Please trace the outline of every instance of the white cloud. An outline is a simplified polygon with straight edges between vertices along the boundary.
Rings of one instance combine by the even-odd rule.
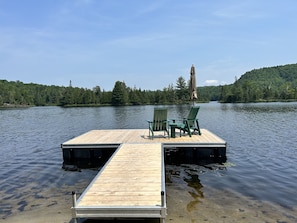
[[[205,83],[207,85],[216,85],[220,82],[217,80],[206,80]]]

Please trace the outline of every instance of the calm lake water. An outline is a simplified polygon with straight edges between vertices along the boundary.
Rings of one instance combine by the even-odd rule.
[[[297,207],[297,117],[297,103],[226,104],[209,103],[200,105],[199,118],[200,127],[207,129],[227,141],[227,163],[223,165],[197,166],[193,165],[167,166],[167,172],[172,175],[168,183],[168,188],[173,187],[180,191],[189,190],[188,188],[194,181],[195,197],[194,201],[205,199],[202,192],[207,188],[224,191],[231,191],[256,201],[267,202],[281,206],[290,211]],[[152,119],[154,106],[131,106],[127,107],[70,108],[50,107],[38,107],[22,109],[0,109],[0,173],[0,221],[19,213],[28,210],[57,205],[59,197],[68,197],[71,202],[71,190],[82,192],[98,171],[85,169],[80,172],[64,171],[61,167],[63,162],[60,144],[89,130],[100,129],[148,128],[146,120]],[[168,118],[184,118],[190,109],[189,105],[181,106],[167,106],[169,111]],[[190,207],[188,202],[186,209]]]

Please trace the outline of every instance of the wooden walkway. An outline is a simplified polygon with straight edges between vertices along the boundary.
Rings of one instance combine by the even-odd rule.
[[[226,148],[226,142],[206,129],[201,129],[202,135],[195,134],[190,137],[186,135],[179,137],[179,132],[176,132],[176,138],[172,138],[164,137],[164,133],[155,134],[154,141],[149,137],[147,129],[120,129],[116,130],[93,130],[72,139],[62,144],[61,148],[65,150],[86,149],[117,148],[115,152],[80,197],[77,201],[74,193],[72,211],[74,219],[81,218],[94,218],[98,219],[109,218],[158,218],[161,222],[165,222],[166,212],[166,200],[165,185],[164,148],[181,147],[194,147]]]
[[[119,147],[110,160],[98,174],[77,201],[73,209],[75,213],[75,218],[85,217],[96,218],[165,218],[166,207],[165,196],[161,196],[162,191],[165,193],[164,171],[163,156],[160,143],[146,144],[137,144],[123,144]]]

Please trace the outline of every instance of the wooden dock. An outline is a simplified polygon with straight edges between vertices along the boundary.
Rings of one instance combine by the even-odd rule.
[[[154,140],[149,137],[147,129],[119,129],[117,130],[93,130],[72,139],[62,144],[61,148],[66,151],[79,150],[87,151],[97,149],[114,149],[116,150],[87,188],[81,195],[77,201],[74,193],[72,212],[74,219],[81,218],[110,219],[122,219],[149,218],[160,219],[161,222],[165,222],[166,212],[165,169],[164,148],[180,147],[189,148],[219,148],[226,149],[226,142],[214,134],[205,129],[201,129],[202,135],[193,135],[190,137],[187,135],[180,137],[178,132],[176,138],[172,138],[164,137],[163,133],[156,134]]]
[[[225,141],[209,131],[205,129],[201,129],[201,135],[193,134],[191,138],[187,135],[179,136],[179,132],[176,133],[177,138],[172,138],[164,137],[163,132],[156,132],[153,141],[149,136],[148,129],[114,129],[112,130],[92,130],[86,133],[72,139],[66,142],[61,145],[62,149],[71,148],[99,148],[116,147],[124,143],[139,143],[143,144],[150,143],[161,143],[166,146],[182,146],[184,145],[189,146],[194,145],[197,147],[205,146],[209,146],[226,147],[226,143]]]
[[[164,167],[163,156],[160,143],[146,144],[135,144],[122,144],[117,150],[107,164],[101,170],[77,201],[73,209],[75,218],[119,218],[154,218],[161,219],[165,218],[166,214],[164,171]]]

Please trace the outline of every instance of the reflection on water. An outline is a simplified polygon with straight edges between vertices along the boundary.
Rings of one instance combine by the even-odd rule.
[[[197,208],[196,207],[196,206],[204,196],[203,197],[202,187],[203,187],[201,183],[200,182],[198,173],[194,173],[196,172],[196,167],[193,171],[193,169],[185,170],[185,172],[187,175],[186,177],[185,175],[184,181],[187,182],[187,186],[190,188],[192,188],[193,189],[189,191],[189,194],[193,197],[193,201],[187,204],[187,211],[190,212]]]
[[[288,209],[278,205],[273,205],[264,201],[252,199],[234,191],[230,190],[218,190],[207,184],[208,179],[219,185],[221,178],[226,176],[231,167],[236,167],[232,164],[228,163],[225,164],[209,164],[205,166],[195,165],[166,165],[166,183],[167,201],[168,215],[166,219],[170,222],[180,223],[187,222],[237,222],[242,222],[246,223],[253,222],[280,222],[293,223],[297,221],[296,208]]]
[[[232,111],[233,110],[237,112],[255,113],[259,114],[260,113],[284,113],[297,112],[297,107],[296,103],[242,103],[244,104],[238,103],[240,104],[235,104],[223,105],[221,106],[226,108],[228,106],[232,107]]]
[[[200,176],[206,174],[210,172],[222,172],[227,170],[226,166],[222,164],[212,163],[205,166],[198,165],[194,164],[170,165],[166,165],[166,188],[176,187],[181,190],[186,191],[191,197],[190,201],[186,204],[186,208],[187,212],[191,212],[197,209],[197,205],[202,201],[204,197],[203,190],[203,184],[201,183]]]
[[[296,117],[297,103],[224,104],[214,103],[200,104],[200,109],[198,115],[200,126],[209,130],[227,141],[227,165],[223,161],[218,164],[198,163],[185,164],[178,162],[166,165],[167,180],[166,185],[168,212],[168,222],[233,222],[268,222],[275,222],[275,218],[280,222],[297,222],[296,214],[297,198],[296,194],[297,174],[297,121]],[[9,222],[10,216],[37,210],[44,211],[44,215],[54,207],[61,205],[70,212],[72,190],[81,193],[96,174],[96,170],[83,170],[79,172],[64,171],[61,167],[63,162],[60,144],[72,138],[94,129],[129,128],[148,128],[146,120],[152,119],[154,106],[134,106],[128,107],[71,108],[49,107],[39,107],[23,109],[0,109],[0,166],[1,170],[0,179],[0,219]],[[168,118],[182,118],[188,115],[190,105],[168,106]],[[211,216],[219,216],[215,221]]]

